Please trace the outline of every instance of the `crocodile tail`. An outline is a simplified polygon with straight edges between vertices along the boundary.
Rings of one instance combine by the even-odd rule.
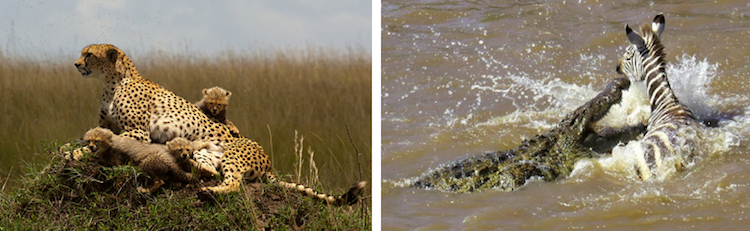
[[[501,152],[490,152],[458,160],[446,165],[441,166],[429,171],[418,178],[413,184],[414,187],[425,188],[429,188],[446,191],[462,193],[483,190],[489,188],[497,188],[507,191],[512,191],[518,186],[514,185],[516,181],[515,176],[501,172],[506,167],[512,165],[517,158],[516,153],[512,151],[505,151]]]
[[[364,189],[367,183],[366,181],[360,181],[356,183],[345,193],[341,195],[337,196],[329,195],[322,193],[317,192],[313,189],[304,185],[291,182],[287,182],[279,179],[271,173],[266,174],[270,182],[276,182],[283,188],[295,190],[308,196],[316,198],[325,202],[329,204],[340,206],[345,205],[352,205],[358,201],[358,197]]]

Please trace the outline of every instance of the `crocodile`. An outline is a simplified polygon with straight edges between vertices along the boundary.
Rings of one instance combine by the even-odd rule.
[[[608,128],[599,130],[595,129],[596,122],[603,118],[608,112],[611,106],[620,103],[623,91],[630,88],[630,80],[626,78],[617,78],[608,84],[605,89],[594,98],[567,115],[557,126],[550,130],[522,142],[517,148],[501,151],[489,152],[464,158],[432,169],[418,177],[411,186],[457,193],[477,192],[492,188],[504,191],[513,191],[524,185],[530,178],[537,178],[546,181],[554,181],[568,176],[572,171],[576,162],[584,158],[595,158],[611,151],[618,143],[632,140],[645,131],[645,125],[639,124],[616,129]]]

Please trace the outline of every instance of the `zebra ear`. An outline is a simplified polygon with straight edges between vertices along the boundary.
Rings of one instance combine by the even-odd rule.
[[[630,43],[636,45],[641,51],[641,48],[645,48],[645,43],[641,36],[636,33],[626,24],[626,34],[630,42]]]
[[[652,23],[652,30],[659,36],[661,36],[661,33],[664,31],[665,27],[665,17],[662,15],[664,14],[660,14],[656,15]]]

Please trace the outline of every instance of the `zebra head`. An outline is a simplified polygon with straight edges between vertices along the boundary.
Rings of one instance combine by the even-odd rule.
[[[654,19],[652,23],[641,26],[639,32],[635,32],[626,23],[626,34],[631,45],[627,46],[624,54],[617,66],[616,71],[620,74],[625,75],[633,81],[643,81],[648,73],[645,70],[653,69],[653,65],[659,65],[663,63],[663,47],[660,42],[659,38],[665,27],[665,19],[663,15],[659,14]]]

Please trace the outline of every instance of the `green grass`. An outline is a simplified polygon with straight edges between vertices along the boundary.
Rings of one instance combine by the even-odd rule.
[[[328,205],[293,191],[285,190],[272,183],[246,183],[241,192],[215,195],[206,199],[199,199],[200,185],[167,184],[155,195],[139,194],[135,188],[150,183],[148,177],[137,168],[129,165],[103,167],[86,157],[80,161],[65,161],[62,153],[52,152],[49,165],[28,165],[28,173],[21,181],[23,186],[0,195],[0,226],[2,230],[45,229],[102,229],[135,230],[185,229],[214,230],[237,229],[244,230],[263,229],[286,230],[290,229],[329,230],[362,230],[371,229],[371,211],[367,200],[352,206],[339,207]],[[338,189],[333,195],[345,193]]]

